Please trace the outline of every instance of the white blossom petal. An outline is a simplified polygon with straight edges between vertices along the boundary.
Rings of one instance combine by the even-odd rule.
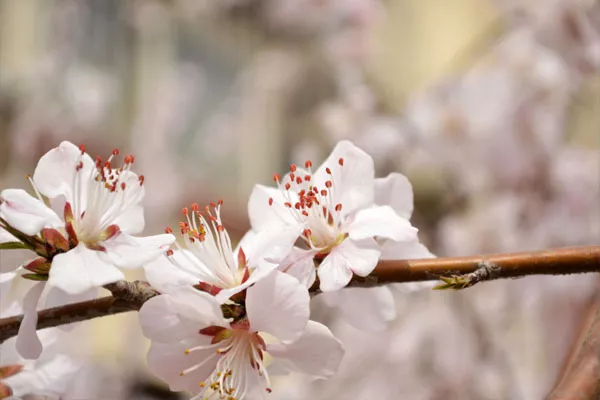
[[[276,363],[291,371],[306,374],[318,378],[327,378],[333,376],[337,371],[345,352],[341,342],[336,338],[326,326],[314,321],[308,321],[305,330],[299,339],[291,343],[287,344],[278,343],[267,345],[267,352],[274,357]]]
[[[34,235],[40,232],[43,227],[56,227],[62,224],[60,219],[53,210],[48,207],[40,200],[31,196],[25,191],[21,189],[5,189],[0,194],[2,201],[0,204],[0,216],[7,221],[7,223],[16,229],[28,235]]]
[[[416,239],[418,230],[412,226],[408,220],[401,217],[389,206],[379,206],[365,209],[358,211],[353,221],[348,225],[347,230],[350,238],[356,240],[376,237],[387,238],[397,241],[411,241]]]
[[[175,266],[167,257],[163,255],[151,262],[145,264],[144,268],[146,279],[151,285],[155,289],[162,293],[168,293],[179,290],[183,286],[191,286],[197,284],[199,281],[198,277]],[[182,262],[187,259],[179,253],[186,250],[176,250],[171,257],[182,259]]]
[[[56,255],[53,259],[49,275],[48,284],[56,287],[70,294],[78,294],[84,292],[93,288],[98,287],[124,279],[123,273],[116,268],[112,263],[106,262],[102,252],[88,249],[82,242],[77,247],[65,253]]]
[[[402,242],[396,242],[388,239],[381,247],[381,254],[380,258],[383,260],[404,259],[418,259],[435,258],[435,256],[421,243],[417,240]]]
[[[219,302],[212,295],[202,292],[190,287],[182,287],[178,292],[168,294],[171,303],[175,312],[191,321],[197,323],[199,329],[210,326],[228,326],[227,320],[223,317]]]
[[[144,336],[154,341],[161,342],[170,342],[198,336],[198,330],[209,325],[200,324],[196,321],[191,320],[177,312],[178,304],[174,303],[169,295],[159,295],[147,301],[142,307],[139,312],[140,322]]]
[[[181,391],[186,390],[197,394],[200,388],[199,383],[207,378],[215,368],[218,360],[217,354],[214,349],[201,350],[192,352],[186,354],[185,350],[189,349],[196,346],[205,346],[210,344],[210,336],[198,335],[194,342],[163,343],[152,341],[147,357],[147,365],[149,370],[154,374],[169,384],[169,388],[173,391]],[[180,372],[202,363],[204,364],[192,372],[181,375]]]
[[[63,354],[58,354],[48,361],[36,366],[32,370],[25,369],[17,374],[4,379],[3,382],[10,387],[15,397],[24,396],[23,399],[30,397],[26,395],[39,394],[58,396],[63,395],[70,387],[73,381],[74,375],[82,368],[83,364]],[[48,397],[38,397],[34,396],[35,399],[45,399]]]
[[[283,227],[279,229],[271,228],[258,231],[250,231],[246,233],[240,242],[235,253],[237,255],[240,248],[244,250],[249,266],[254,267],[265,264],[275,263],[278,264],[289,254],[294,244],[302,232],[303,225],[295,224],[294,225]]]
[[[358,329],[375,332],[383,331],[388,328],[388,323],[396,318],[396,306],[394,298],[389,288],[384,286],[369,288],[345,288],[339,291],[322,293],[323,299],[328,305],[339,309],[345,321],[351,325]]]
[[[277,268],[277,264],[270,264],[266,263],[263,265],[258,267],[252,272],[247,280],[243,283],[235,287],[231,288],[222,289],[215,297],[220,303],[224,303],[232,296],[251,286],[253,284],[264,278],[273,272]]]
[[[373,239],[368,239],[357,241],[346,239],[339,245],[334,248],[325,258],[318,268],[317,272],[320,280],[320,289],[323,291],[331,291],[340,289],[348,284],[352,277],[353,272],[357,275],[362,276],[366,276],[372,272],[379,260],[380,252],[377,242]]]
[[[69,203],[73,201],[74,191],[75,174],[78,173],[85,177],[90,174],[91,170],[95,168],[95,163],[87,153],[81,154],[81,150],[76,146],[69,142],[63,141],[59,146],[51,150],[41,157],[37,165],[33,175],[33,180],[38,190],[44,195],[50,198],[54,198],[63,195]],[[76,171],[76,166],[79,161],[83,162],[81,170]],[[82,179],[81,184],[83,185],[87,184],[87,179]],[[86,187],[81,187],[81,193],[86,193]]]
[[[313,179],[314,183],[320,188],[325,188],[325,182],[329,180],[333,181],[333,187],[331,191],[332,204],[343,204],[342,212],[346,215],[362,208],[372,205],[374,198],[374,187],[375,183],[374,164],[372,158],[366,153],[348,141],[341,141],[336,146],[330,155],[314,174]],[[338,164],[341,157],[344,161],[343,167]],[[326,168],[330,168],[331,176],[326,172]]]
[[[287,225],[296,225],[298,222],[283,204],[287,201],[280,190],[262,185],[257,184],[254,187],[249,199],[248,208],[248,214],[252,228],[260,230],[264,229],[281,227]],[[272,205],[269,205],[269,198],[273,199]]]
[[[303,285],[308,288],[312,287],[316,278],[316,267],[314,261],[314,257],[318,252],[318,250],[306,250],[294,247],[286,259],[282,262],[278,268],[281,271],[294,277]]]
[[[120,182],[126,184],[126,190],[123,191],[124,195],[122,202],[130,205],[119,214],[112,223],[118,225],[121,231],[128,234],[136,234],[141,232],[145,226],[144,212],[141,203],[145,194],[145,187],[140,184],[138,175],[132,171],[128,170],[121,171]]]
[[[175,237],[170,234],[163,234],[145,237],[134,237],[122,232],[103,242],[102,245],[106,250],[106,256],[117,266],[121,268],[138,268],[158,258],[175,241]]]
[[[38,319],[37,312],[37,304],[46,285],[46,282],[39,282],[28,291],[23,300],[23,319],[20,325],[16,341],[16,349],[23,358],[28,359],[35,359],[39,357],[43,348],[42,344],[37,334],[37,323]]]
[[[248,289],[246,299],[246,308],[251,330],[268,333],[284,341],[292,341],[300,336],[309,318],[309,295],[307,289],[294,278],[278,271],[274,272]]]
[[[399,173],[390,173],[387,177],[375,179],[375,204],[380,205],[388,205],[401,217],[407,220],[410,220],[413,210],[414,197],[412,186],[407,178],[403,175]]]

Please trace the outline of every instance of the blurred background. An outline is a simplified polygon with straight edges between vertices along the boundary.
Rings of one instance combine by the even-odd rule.
[[[254,183],[269,183],[273,173],[285,171],[289,163],[311,159],[318,166],[338,140],[349,139],[373,156],[379,177],[396,170],[410,177],[415,193],[413,224],[420,229],[420,238],[439,257],[600,243],[600,1],[585,0],[0,0],[0,186],[29,188],[24,174],[32,172],[39,157],[63,140],[86,144],[91,155],[107,156],[114,147],[136,155],[135,171],[146,176],[146,233],[153,234],[178,221],[181,206],[224,198],[224,223],[232,236],[239,239],[249,227],[245,209]],[[312,383],[296,377],[277,379],[271,399],[541,400],[559,376],[582,323],[594,307],[599,280],[594,274],[568,277],[533,277],[482,284],[462,292],[397,293],[398,317],[384,333],[361,332],[344,323],[317,298],[313,308],[314,317],[329,325],[349,350],[339,373],[334,379]],[[86,398],[103,400],[134,399],[179,399],[145,371],[144,358],[148,344],[142,340],[135,313],[88,322],[80,339],[87,350]],[[0,268],[14,267],[22,254],[3,252]]]

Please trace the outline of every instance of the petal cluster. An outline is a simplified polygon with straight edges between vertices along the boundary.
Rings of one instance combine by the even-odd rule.
[[[144,267],[146,278],[160,294],[145,302],[139,313],[143,333],[151,342],[147,360],[149,369],[176,391],[187,390],[198,399],[238,400],[272,392],[271,373],[283,370],[324,379],[336,373],[344,354],[343,346],[327,327],[310,319],[310,294],[320,292],[325,303],[336,308],[351,325],[368,330],[383,330],[395,316],[395,301],[389,287],[345,288],[355,276],[366,277],[381,259],[434,257],[418,240],[417,231],[410,223],[413,204],[412,186],[403,175],[395,173],[377,180],[372,158],[348,141],[340,142],[323,164],[313,171],[312,161],[305,162],[303,168],[292,164],[287,175],[274,174],[275,187],[256,185],[247,204],[252,228],[235,247],[221,218],[221,200],[201,208],[196,202],[182,209],[178,241],[169,227],[164,234],[143,237],[135,236],[143,230],[144,177],[133,172],[134,156],[127,156],[117,166],[117,149],[106,159],[92,159],[83,148],[64,141],[41,158],[30,181],[34,196],[21,189],[4,189],[0,194],[0,249],[30,249],[36,256],[16,270],[0,273],[0,284],[3,290],[22,277],[31,283],[21,302],[24,314],[14,348],[25,358],[38,358],[43,346],[36,332],[37,310],[96,297],[97,288],[124,278],[122,269]],[[5,372],[14,376],[19,371],[8,368]],[[423,285],[402,287],[411,291]]]
[[[45,289],[60,293],[56,305],[67,303],[93,297],[95,289],[124,278],[121,268],[137,268],[159,256],[174,240],[174,236],[166,234],[146,237],[131,236],[144,228],[143,210],[141,204],[144,195],[143,178],[130,170],[135,158],[127,155],[122,166],[112,166],[113,161],[119,152],[115,149],[109,158],[92,160],[83,146],[78,147],[69,142],[62,142],[59,146],[51,150],[41,158],[30,181],[35,193],[35,197],[20,189],[5,189],[0,194],[0,229],[3,233],[4,240],[34,251],[37,257],[22,266],[12,278],[22,277],[38,282],[27,294],[23,300],[24,317],[17,342],[17,348],[27,358],[36,358],[40,354],[42,347],[35,330],[37,319],[36,308]]]
[[[248,288],[244,300],[222,304],[212,295],[189,287],[158,296],[145,303],[139,313],[144,334],[152,341],[148,357],[149,369],[167,382],[172,390],[186,390],[196,394],[198,399],[241,399],[255,390],[272,392],[266,355],[288,369],[323,378],[332,375],[337,369],[343,355],[342,345],[325,326],[309,320],[308,292],[296,279],[278,271],[274,271]],[[238,312],[232,313],[237,308]]]
[[[292,164],[289,173],[283,177],[277,174],[273,177],[278,188],[273,188],[257,185],[252,192],[249,202],[249,212],[252,228],[257,232],[279,228],[295,226],[302,232],[299,236],[301,247],[295,247],[280,264],[279,269],[295,277],[308,288],[312,287],[318,276],[319,286],[328,304],[341,307],[342,314],[352,324],[363,329],[379,330],[385,328],[387,322],[395,318],[395,306],[392,294],[387,287],[371,289],[346,289],[343,293],[338,291],[349,283],[354,275],[364,277],[371,273],[381,258],[428,258],[434,256],[418,241],[417,230],[409,222],[413,208],[413,190],[406,177],[395,172],[384,178],[375,179],[373,159],[348,141],[342,141],[334,149],[331,154],[313,174],[311,161],[306,161],[304,170]]]

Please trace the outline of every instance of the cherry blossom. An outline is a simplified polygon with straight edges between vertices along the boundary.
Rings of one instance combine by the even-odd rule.
[[[62,142],[59,146],[51,150],[40,159],[31,181],[38,199],[19,189],[5,189],[0,194],[0,225],[2,230],[15,237],[23,247],[33,250],[38,256],[9,276],[0,277],[1,281],[19,276],[39,282],[23,298],[24,318],[21,324],[17,341],[17,348],[22,355],[28,358],[36,358],[43,349],[36,332],[37,317],[36,308],[45,288],[49,285],[47,306],[54,306],[95,297],[97,287],[125,278],[119,268],[137,268],[159,256],[174,240],[174,236],[166,234],[139,238],[130,235],[140,232],[145,225],[141,203],[144,193],[143,184],[144,178],[131,172],[134,156],[126,156],[124,166],[112,169],[111,162],[118,153],[117,149],[105,162],[98,158],[94,163],[83,147],[79,148],[68,142]],[[62,210],[62,218],[53,210],[59,206]],[[52,207],[45,203],[42,195],[51,200]]]
[[[412,226],[407,218],[412,210],[412,201],[408,205],[402,190],[409,182],[399,174],[389,178],[388,196],[400,196],[389,200],[387,204],[376,204],[376,187],[381,184],[376,182],[372,158],[348,141],[343,141],[338,144],[325,162],[312,174],[312,162],[306,161],[304,171],[295,165],[291,165],[289,174],[282,178],[277,173],[274,177],[277,189],[257,185],[252,192],[249,203],[249,211],[252,227],[256,230],[275,229],[287,226],[300,226],[302,230],[301,238],[308,249],[295,249],[283,263],[285,270],[310,287],[315,279],[315,261],[319,264],[316,270],[320,281],[320,289],[325,292],[340,289],[349,283],[353,275],[366,276],[373,270],[381,255],[380,241],[388,239],[396,242],[417,243],[417,229]]]
[[[144,227],[143,208],[141,204],[144,194],[144,176],[130,171],[135,157],[127,155],[122,166],[114,169],[110,163],[119,151],[115,150],[105,162],[98,157],[95,162],[86,154],[83,147],[79,148],[68,142],[63,142],[56,148],[51,150],[39,160],[32,180],[40,193],[51,199],[63,198],[65,202],[64,211],[65,228],[72,248],[66,253],[57,255],[53,260],[49,283],[73,294],[124,278],[118,268],[136,268],[156,258],[166,246],[174,242],[174,236],[165,234],[140,238],[131,236],[142,231]]]
[[[345,321],[354,327],[362,330],[375,331],[383,331],[388,327],[388,323],[396,318],[396,304],[393,293],[394,291],[409,292],[433,288],[434,282],[413,282],[412,283],[394,284],[370,288],[347,288],[343,290],[332,292],[324,292],[322,296],[323,300],[328,306],[337,308]],[[412,187],[406,177],[397,173],[393,173],[385,178],[376,179],[375,190],[375,203],[379,205],[388,205],[393,208],[396,213],[406,219],[410,219],[413,209],[413,194]],[[381,252],[380,259],[384,260],[405,259],[419,259],[435,257],[426,247],[415,238],[415,240],[403,242],[399,242],[391,240],[379,240]]]
[[[325,378],[335,374],[344,353],[341,344],[325,326],[309,320],[309,293],[296,279],[278,271],[274,271],[247,289],[244,301],[239,303],[230,302],[222,305],[213,295],[185,286],[178,291],[158,296],[146,302],[140,311],[140,320],[144,335],[152,341],[147,360],[149,369],[159,377],[167,382],[173,391],[187,390],[195,394],[194,399],[240,400],[254,391],[271,392],[271,384],[265,355],[271,356],[274,363],[290,371],[299,372],[318,378]]]
[[[186,221],[179,222],[184,245],[176,244],[177,249],[167,251],[165,257],[161,257],[145,266],[146,276],[149,282],[160,291],[168,293],[182,285],[195,285],[199,288],[216,296],[218,300],[223,301],[247,288],[270,273],[289,254],[296,239],[300,233],[300,229],[293,227],[281,230],[264,231],[259,235],[252,231],[247,233],[235,250],[221,219],[222,201],[206,206],[203,212],[195,202],[189,210],[186,206],[182,211]]]

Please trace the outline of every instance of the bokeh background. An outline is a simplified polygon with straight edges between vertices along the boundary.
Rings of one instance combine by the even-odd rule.
[[[24,174],[32,172],[39,157],[62,140],[85,144],[92,155],[107,156],[114,147],[136,155],[135,171],[146,175],[146,234],[156,233],[178,221],[181,206],[223,198],[225,226],[237,239],[249,228],[245,205],[254,183],[269,183],[273,172],[283,172],[290,162],[321,162],[338,140],[349,139],[373,156],[379,176],[399,170],[413,182],[416,206],[412,222],[420,229],[420,237],[438,257],[600,243],[600,1],[585,0],[0,0],[0,187],[29,187]],[[338,376],[330,380],[312,383],[295,377],[277,379],[271,399],[542,400],[561,373],[566,357],[600,289],[595,274],[569,277],[534,277],[481,284],[463,292],[396,293],[398,317],[386,332],[372,333],[352,329],[316,298],[312,313],[345,342],[348,352]],[[88,367],[83,399],[179,399],[145,371],[143,360],[148,344],[142,339],[134,313],[87,322],[80,336]],[[0,269],[14,266],[23,254],[3,252]]]

